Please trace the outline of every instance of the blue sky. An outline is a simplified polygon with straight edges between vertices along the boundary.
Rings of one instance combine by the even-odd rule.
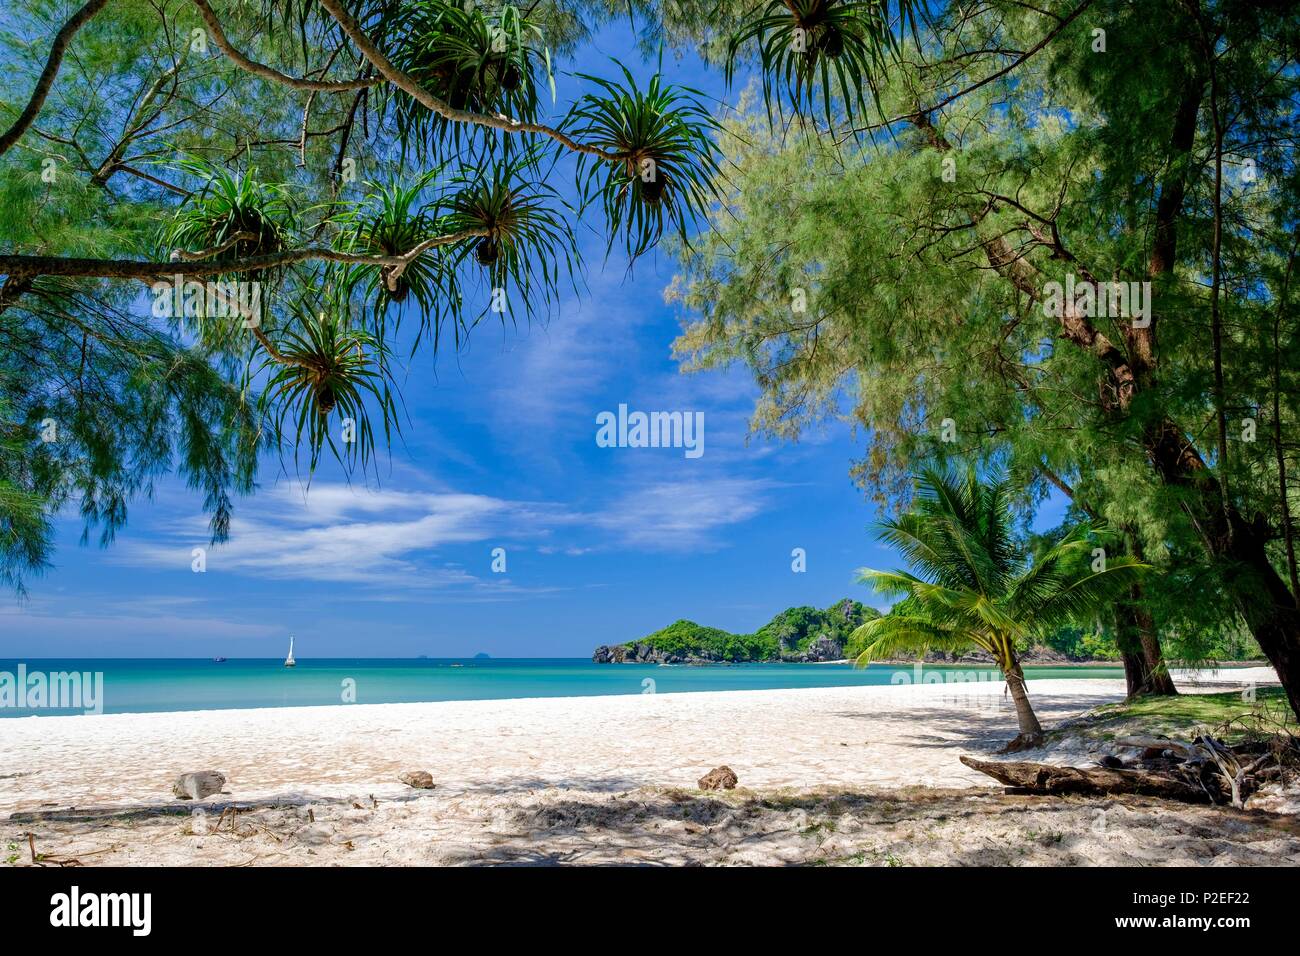
[[[880,559],[866,527],[874,515],[847,475],[856,447],[845,428],[832,428],[796,444],[745,439],[755,390],[745,372],[681,374],[669,352],[680,322],[661,297],[675,264],[664,256],[641,262],[630,279],[619,262],[602,271],[593,257],[587,295],[568,298],[547,327],[479,327],[464,355],[418,356],[402,386],[411,420],[376,482],[346,484],[328,467],[307,489],[268,460],[257,495],[238,502],[230,543],[209,549],[206,573],[191,571],[191,548],[207,544],[200,498],[176,482],[164,482],[153,502],[136,502],[127,526],[109,549],[78,546],[80,524],[73,515],[62,520],[55,569],[32,582],[25,606],[8,599],[0,617],[0,656],[274,656],[294,632],[300,656],[462,656],[484,651],[495,656],[581,656],[599,644],[635,638],[683,616],[736,631],[754,629],[789,604],[823,605],[866,590],[853,583],[853,569]],[[632,409],[704,412],[705,453],[689,460],[679,448],[597,448],[596,415],[623,402]],[[791,550],[807,551],[807,572],[791,571]],[[505,548],[507,573],[493,573],[491,551]]]
[[[265,462],[257,495],[238,502],[229,543],[208,549],[206,573],[191,571],[192,548],[208,545],[201,498],[173,480],[161,483],[153,501],[136,501],[127,526],[109,549],[79,546],[80,523],[72,513],[61,520],[55,568],[31,582],[28,601],[0,598],[0,657],[41,656],[271,657],[282,654],[293,632],[299,656],[587,656],[596,645],[636,638],[682,617],[736,631],[752,631],[788,605],[828,605],[844,596],[875,600],[853,577],[861,565],[894,566],[869,533],[875,512],[849,478],[850,464],[864,450],[846,426],[831,426],[794,444],[746,437],[755,389],[745,370],[681,375],[670,353],[682,317],[662,299],[677,263],[664,251],[643,258],[630,276],[617,253],[604,262],[604,239],[582,230],[588,288],[565,298],[553,319],[512,329],[484,322],[461,354],[417,355],[401,383],[410,420],[389,459],[380,455],[380,477],[346,483],[335,467],[323,467],[308,490],[273,459]],[[635,410],[704,412],[705,453],[689,460],[680,449],[596,447],[596,415],[622,403]],[[613,76],[606,54],[635,62],[624,29],[607,29],[584,55],[581,68]],[[673,80],[734,100],[690,58],[666,67]],[[492,572],[492,549],[505,548],[507,573]],[[807,572],[791,571],[793,548],[807,551]],[[560,76],[560,100],[577,88],[577,80]]]

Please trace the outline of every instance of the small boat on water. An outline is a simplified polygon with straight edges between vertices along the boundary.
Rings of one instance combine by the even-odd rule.
[[[284,667],[292,667],[296,666],[293,650],[294,644],[294,639],[291,634],[289,649],[287,657],[284,662]]]
[[[212,663],[223,663],[227,661],[227,658],[223,656],[219,656],[212,658]]]

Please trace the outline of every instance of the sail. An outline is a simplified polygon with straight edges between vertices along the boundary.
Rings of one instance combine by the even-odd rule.
[[[292,635],[291,636],[288,655],[284,663],[285,665],[290,667],[295,666],[295,663],[293,651],[294,639]]]

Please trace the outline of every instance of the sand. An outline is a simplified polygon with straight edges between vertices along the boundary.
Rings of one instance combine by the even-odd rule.
[[[0,722],[0,855],[30,863],[29,832],[44,863],[75,860],[87,864],[440,864],[580,862],[746,864],[779,863],[931,864],[984,863],[1300,863],[1300,830],[1293,817],[1260,811],[1242,814],[1142,800],[1049,800],[1006,796],[992,780],[961,765],[960,754],[988,755],[1015,732],[1014,714],[999,682],[948,685],[832,688],[12,719]],[[1034,680],[1030,692],[1045,726],[1123,696],[1121,680]],[[194,804],[173,800],[169,788],[179,773],[212,768],[227,776],[227,792]],[[721,763],[736,771],[741,787],[722,794],[701,794],[695,780]],[[429,770],[437,788],[416,792],[396,779],[401,771]],[[1220,682],[1268,681],[1264,670],[1219,672]]]

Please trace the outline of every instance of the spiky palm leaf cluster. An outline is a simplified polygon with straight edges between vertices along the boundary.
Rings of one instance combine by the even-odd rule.
[[[424,198],[439,170],[431,170],[408,185],[396,183],[380,186],[373,185],[364,202],[342,218],[344,248],[351,252],[392,257],[405,255],[430,239],[441,235],[434,210],[435,202]],[[422,324],[421,340],[425,326],[435,326],[459,300],[454,274],[441,250],[431,249],[415,258],[401,270],[355,265],[346,268],[343,284],[349,295],[356,292],[368,303],[376,318],[376,326],[382,337],[386,328],[384,318],[390,305],[396,306],[400,312],[408,302],[414,303]]]
[[[236,236],[241,237],[212,257],[211,261],[220,262],[279,252],[286,247],[294,222],[294,207],[284,186],[260,181],[255,170],[240,174],[201,159],[186,159],[177,164],[183,171],[199,179],[204,184],[182,204],[164,231],[161,241],[168,252],[179,250],[198,253],[221,248]]]
[[[518,299],[530,316],[539,302],[548,310],[554,306],[563,273],[573,282],[580,264],[571,222],[572,210],[537,172],[538,153],[531,152],[480,171],[460,175],[452,181],[452,189],[439,205],[438,229],[445,235],[468,230],[483,230],[487,234],[473,242],[460,245],[450,255],[457,267],[471,261],[484,273],[488,287],[503,290],[512,305]]]
[[[863,648],[860,664],[901,651],[967,650],[974,646],[989,652],[1005,673],[1016,666],[1016,642],[1050,633],[1062,624],[1088,618],[1128,591],[1145,567],[1130,557],[1116,556],[1098,562],[1092,553],[1100,541],[1099,532],[1086,523],[1073,526],[1058,538],[1043,542],[1034,554],[1015,539],[1010,484],[998,475],[982,483],[973,471],[963,478],[929,469],[919,476],[913,510],[881,525],[880,539],[898,549],[914,571],[861,570],[859,579],[900,600],[890,613],[855,630],[853,641]]]
[[[268,314],[271,288],[284,279],[286,268],[243,270],[234,267],[235,261],[279,252],[292,246],[297,212],[285,186],[260,180],[256,170],[235,172],[197,157],[178,162],[181,170],[203,184],[181,204],[159,238],[163,254],[175,260],[182,257],[217,263],[231,263],[231,272],[213,279],[261,283],[259,315],[245,317],[260,324]],[[209,308],[217,305],[206,301],[201,314],[190,317],[190,332],[195,333],[203,347],[219,354],[239,353],[245,341],[239,321],[208,321]],[[233,305],[229,304],[219,312],[228,315]]]
[[[549,51],[543,46],[541,30],[512,5],[490,12],[442,0],[423,0],[403,7],[401,18],[394,20],[387,46],[392,62],[452,108],[480,114],[504,114],[523,121],[535,121],[538,111],[538,82],[542,76],[552,86]],[[455,149],[460,147],[463,137],[482,133],[481,129],[447,121],[398,89],[391,92],[396,127],[402,147],[415,149],[421,155],[431,152],[447,136]],[[483,140],[490,148],[497,141],[490,136]],[[511,140],[508,136],[501,141],[508,149]]]
[[[268,377],[261,398],[263,409],[271,416],[279,436],[287,435],[285,424],[291,415],[295,428],[295,452],[306,436],[312,472],[326,446],[341,460],[359,459],[364,468],[373,450],[376,430],[368,402],[376,403],[386,444],[399,424],[388,365],[388,350],[383,340],[369,331],[352,325],[343,306],[312,315],[303,311],[294,322],[278,333],[274,351],[267,350],[262,369]],[[352,434],[341,451],[336,443],[330,420],[335,411],[341,420],[350,420]]]
[[[770,114],[774,103],[787,102],[798,114],[816,110],[819,95],[827,120],[833,122],[833,105],[837,97],[849,118],[877,96],[879,75],[886,69],[889,55],[896,50],[900,35],[906,28],[916,31],[916,19],[924,6],[916,0],[769,0],[753,15],[745,17],[728,41],[725,75],[728,83],[732,82],[743,50],[752,39],[758,42],[758,56],[763,78],[764,97]]]
[[[602,91],[583,95],[566,120],[580,140],[618,157],[614,163],[585,153],[579,159],[578,171],[584,206],[599,201],[609,225],[611,247],[616,235],[623,234],[629,258],[641,256],[671,228],[686,243],[689,223],[703,217],[711,196],[716,195],[713,179],[718,173],[716,133],[721,127],[702,103],[699,90],[667,84],[660,73],[655,74],[642,92],[626,67],[622,67],[625,82],[619,83],[584,74],[579,75]]]

